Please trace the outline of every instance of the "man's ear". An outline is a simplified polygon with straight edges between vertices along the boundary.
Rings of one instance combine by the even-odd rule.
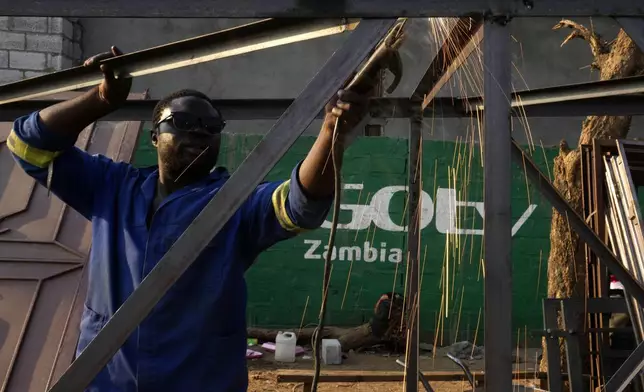
[[[151,131],[151,138],[152,144],[155,148],[158,147],[158,132],[154,131]]]

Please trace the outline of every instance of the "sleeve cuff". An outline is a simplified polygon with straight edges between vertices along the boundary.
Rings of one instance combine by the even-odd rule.
[[[333,194],[324,198],[314,198],[308,195],[302,186],[299,179],[299,170],[302,162],[299,162],[292,172],[290,182],[290,188],[288,196],[288,212],[290,217],[294,224],[303,229],[315,229],[322,225],[327,216],[333,201]]]

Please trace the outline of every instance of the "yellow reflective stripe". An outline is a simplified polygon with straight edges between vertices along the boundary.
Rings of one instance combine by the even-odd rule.
[[[298,233],[306,230],[301,228],[293,223],[287,212],[286,206],[287,198],[290,188],[290,179],[278,186],[272,195],[272,203],[278,222],[285,230]]]
[[[30,146],[20,139],[13,129],[7,139],[7,146],[9,150],[19,158],[32,165],[42,168],[46,168],[62,152],[55,152],[43,150]]]

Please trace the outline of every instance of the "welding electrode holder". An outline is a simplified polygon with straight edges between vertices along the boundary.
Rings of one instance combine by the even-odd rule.
[[[402,61],[398,50],[404,39],[403,29],[407,19],[401,19],[388,33],[383,39],[366,62],[355,75],[345,88],[360,94],[368,94],[380,77],[380,71],[387,69],[394,75],[394,79],[386,91],[390,94],[396,89],[400,82],[402,77]]]

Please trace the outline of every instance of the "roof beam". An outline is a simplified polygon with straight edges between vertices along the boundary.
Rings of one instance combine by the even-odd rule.
[[[610,16],[644,16],[644,3],[640,0],[465,0],[454,1],[434,0],[329,0],[325,1],[307,0],[194,0],[182,2],[171,0],[100,0],[96,1],[76,0],[0,0],[0,7],[3,15],[10,16],[93,17],[170,18],[276,18],[369,17],[374,18],[421,17],[461,17],[476,14],[484,14],[492,16],[548,16],[567,17]]]

